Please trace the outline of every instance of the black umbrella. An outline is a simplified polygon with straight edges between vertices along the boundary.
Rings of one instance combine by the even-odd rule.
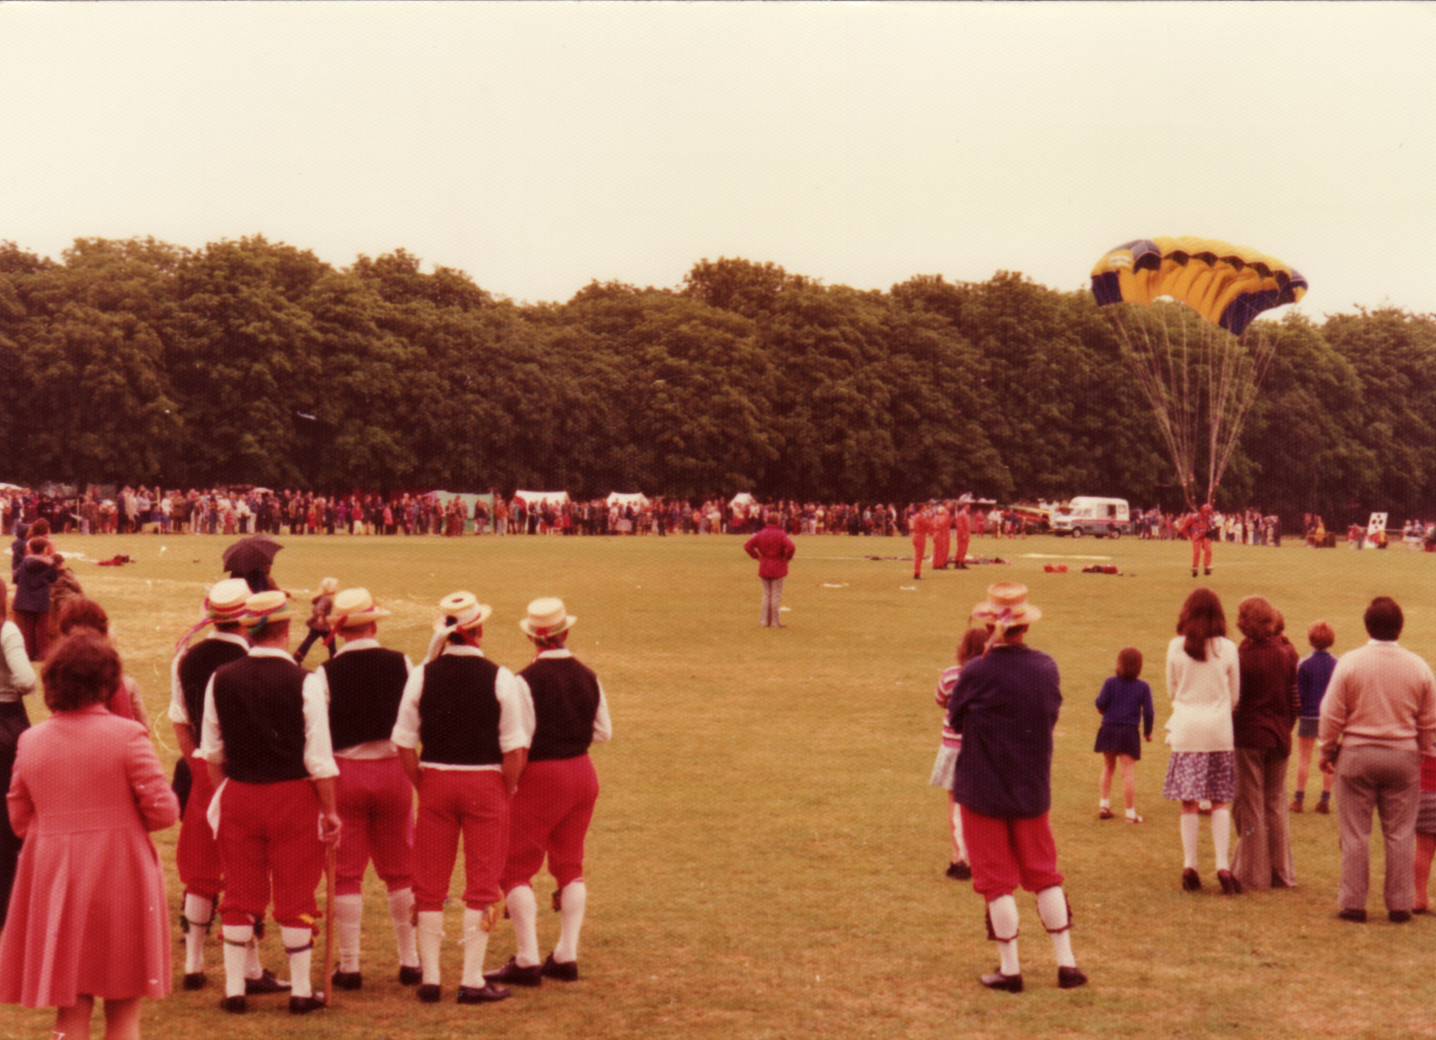
[[[232,576],[245,577],[253,572],[267,570],[283,546],[268,535],[261,534],[244,538],[228,547],[223,554],[223,566]]]

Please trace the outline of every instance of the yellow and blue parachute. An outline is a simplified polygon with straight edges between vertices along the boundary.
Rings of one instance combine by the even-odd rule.
[[[1135,240],[1116,247],[1103,256],[1092,270],[1092,291],[1099,307],[1118,303],[1147,304],[1166,296],[1188,306],[1209,322],[1239,336],[1262,311],[1301,300],[1309,285],[1303,276],[1289,265],[1256,251],[1210,239],[1179,237]]]

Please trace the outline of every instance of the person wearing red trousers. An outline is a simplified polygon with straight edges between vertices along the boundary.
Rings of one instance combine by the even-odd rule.
[[[971,537],[972,527],[969,504],[965,502],[960,505],[959,511],[954,519],[954,526],[956,533],[956,542],[955,565],[956,569],[967,569],[966,559]]]
[[[1072,919],[1050,824],[1052,737],[1062,701],[1057,666],[1050,657],[1024,645],[1028,627],[1043,616],[1028,602],[1026,586],[1005,581],[989,587],[986,601],[975,606],[972,619],[989,630],[987,651],[964,666],[949,703],[949,726],[963,738],[954,772],[953,795],[959,805],[975,890],[986,899],[988,936],[999,945],[1000,966],[996,972],[982,975],[979,981],[988,988],[1017,994],[1024,989],[1017,944],[1019,918],[1014,893],[1018,886],[1035,893],[1039,918],[1052,939],[1058,965],[1058,988],[1072,989],[1088,982],[1073,954],[1070,933]]]
[[[1192,544],[1192,558],[1191,571],[1194,578],[1198,576],[1198,565],[1202,565],[1205,575],[1212,574],[1212,549],[1211,540],[1214,526],[1213,509],[1211,503],[1205,503],[1200,509],[1187,523],[1186,533]]]
[[[421,978],[413,920],[414,787],[399,762],[397,750],[390,739],[412,664],[404,654],[381,646],[377,637],[378,621],[392,613],[376,605],[369,590],[356,587],[336,593],[331,610],[331,632],[342,644],[338,653],[306,678],[306,695],[327,702],[331,738],[339,773],[336,798],[342,827],[338,846],[334,911],[340,962],[331,982],[337,988],[356,991],[362,987],[360,960],[363,908],[362,882],[370,860],[387,889],[389,909],[397,941],[400,984],[417,985]]]
[[[419,792],[419,813],[415,842],[415,900],[422,979],[418,999],[431,1004],[441,999],[440,954],[445,903],[462,835],[465,853],[463,972],[457,998],[460,1004],[478,1004],[506,999],[512,991],[484,979],[483,966],[489,935],[502,907],[501,875],[506,861],[511,795],[524,766],[533,731],[533,705],[527,689],[510,671],[487,660],[481,648],[484,622],[493,611],[469,592],[456,592],[439,601],[440,618],[423,667],[414,670],[407,681],[392,736],[402,765]]]
[[[914,580],[920,580],[923,561],[926,553],[928,535],[932,528],[932,521],[931,510],[926,506],[922,506],[911,518],[911,533],[914,552]]]
[[[301,1015],[325,1006],[312,989],[311,970],[314,928],[319,912],[314,894],[324,872],[325,844],[338,840],[341,823],[336,807],[337,768],[332,751],[326,704],[305,689],[305,674],[289,651],[290,617],[287,592],[268,590],[250,595],[242,620],[252,645],[247,657],[218,668],[207,685],[203,712],[201,752],[216,788],[208,816],[216,835],[225,875],[225,890],[221,907],[226,983],[222,1008],[232,1014],[247,1011],[245,979],[246,950],[271,901],[289,959],[291,979],[290,1012]]]
[[[537,987],[544,976],[564,981],[578,980],[578,939],[586,910],[587,890],[583,875],[584,843],[599,792],[598,779],[587,751],[592,743],[611,740],[612,726],[604,690],[595,673],[577,660],[566,645],[569,631],[577,621],[559,598],[540,598],[531,602],[519,627],[533,641],[538,656],[519,676],[530,692],[535,718],[533,741],[512,804],[508,857],[502,880],[509,917],[514,922],[516,954],[502,969],[487,976],[491,981]],[[546,859],[557,886],[554,903],[561,916],[560,935],[553,951],[540,966],[537,932],[537,905],[531,881]]]
[[[225,885],[219,849],[206,816],[215,789],[206,764],[199,754],[206,689],[211,677],[221,666],[246,657],[250,646],[239,625],[251,592],[245,580],[231,577],[212,585],[204,602],[205,616],[184,635],[171,667],[171,694],[168,712],[182,756],[189,764],[193,784],[183,813],[177,848],[177,869],[184,888],[185,956],[183,989],[196,991],[207,984],[204,968],[205,943],[212,927],[215,905]],[[245,992],[252,995],[280,992],[290,988],[261,967],[258,940],[253,940],[247,952]],[[200,629],[213,626],[207,638],[192,646],[189,641]]]
[[[950,554],[952,521],[950,513],[946,505],[940,505],[936,512],[932,527],[933,546],[932,569],[937,570],[945,569],[948,564]]]

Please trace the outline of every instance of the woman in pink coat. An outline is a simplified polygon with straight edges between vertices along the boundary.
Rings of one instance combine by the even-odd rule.
[[[141,724],[106,711],[103,699],[116,688],[121,672],[119,657],[107,641],[92,632],[76,632],[56,647],[44,666],[45,699],[54,717],[22,734],[7,802],[14,832],[25,837],[5,930],[0,937],[0,1003],[57,1008],[56,1033],[70,1040],[87,1038],[95,997],[104,1000],[107,1040],[138,1038],[140,998],[167,996],[171,978],[169,927],[162,867],[148,833],[174,824],[179,808]]]

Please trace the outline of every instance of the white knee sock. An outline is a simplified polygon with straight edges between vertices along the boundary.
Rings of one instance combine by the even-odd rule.
[[[1044,890],[1037,895],[1038,912],[1044,926],[1051,936],[1057,963],[1063,967],[1076,967],[1076,961],[1071,942],[1070,917],[1064,890],[1059,886],[1053,886]]]
[[[1006,975],[1018,975],[1021,971],[1018,950],[1019,913],[1015,898],[1009,894],[988,902],[987,909],[994,936],[998,937],[997,943],[1000,959],[1000,971]],[[1008,941],[1001,941],[1004,937]]]
[[[1229,858],[1231,819],[1231,812],[1229,808],[1214,809],[1211,815],[1211,823],[1216,856],[1216,866],[1218,871],[1229,870]]]
[[[420,963],[418,954],[413,916],[414,895],[412,888],[407,888],[389,893],[389,909],[394,928],[399,962],[403,967],[416,967]]]
[[[249,943],[245,955],[245,977],[251,979],[259,979],[263,974],[262,964],[260,960],[259,939],[256,935]]]
[[[579,935],[585,915],[587,894],[586,885],[581,879],[571,882],[562,889],[560,905],[561,913],[561,926],[559,938],[553,954],[554,960],[563,963],[572,963],[578,960]]]
[[[484,911],[465,908],[463,920],[463,939],[464,953],[461,985],[466,987],[481,988],[486,984],[483,975],[484,963],[489,937],[489,933],[485,926]]]
[[[516,963],[522,966],[535,966],[540,963],[537,933],[537,906],[535,894],[530,886],[522,885],[511,890],[506,898],[508,912],[514,928],[516,947],[515,957]]]
[[[417,916],[417,943],[424,985],[438,985],[440,981],[440,954],[443,932],[443,911],[420,911]]]
[[[1198,849],[1200,818],[1196,813],[1182,813],[1180,817],[1180,828],[1183,851],[1184,869],[1196,869],[1198,865]]]
[[[192,894],[185,894],[183,911],[187,924],[185,936],[185,974],[203,973],[204,968],[204,946],[209,932],[214,910],[214,903],[212,899]]]
[[[346,973],[356,973],[360,971],[360,955],[363,908],[363,894],[336,895],[334,908],[335,922],[339,953],[339,970]]]
[[[308,997],[313,995],[311,973],[314,934],[312,928],[284,926],[281,930],[282,942],[288,954],[292,997]]]
[[[960,861],[966,862],[968,858],[967,848],[965,843],[961,819],[961,808],[959,804],[954,802],[951,806],[951,824],[953,837]]]
[[[223,925],[222,930],[223,944],[223,954],[225,969],[225,993],[226,997],[243,996],[245,992],[246,966],[248,952],[254,941],[254,930],[252,925]]]

